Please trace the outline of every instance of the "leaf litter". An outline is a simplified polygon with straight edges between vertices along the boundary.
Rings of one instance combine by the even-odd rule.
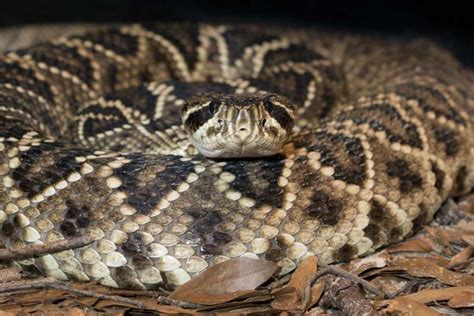
[[[165,289],[158,291],[138,291],[108,288],[94,283],[62,283],[49,278],[35,279],[29,278],[16,268],[5,268],[0,271],[0,315],[35,314],[99,315],[105,313],[118,316],[132,313],[151,314],[188,315],[214,313],[222,315],[249,314],[303,314],[308,315],[337,314],[367,314],[439,315],[446,313],[470,315],[474,313],[474,250],[474,193],[455,202],[447,203],[440,212],[447,212],[443,220],[435,221],[408,240],[392,246],[366,257],[335,266],[326,274],[320,274],[326,267],[319,267],[317,256],[308,256],[301,261],[298,267],[291,275],[279,276],[279,266],[271,262],[243,257],[231,259],[211,267],[171,293]],[[361,283],[359,279],[379,290],[383,295],[376,295]],[[447,218],[461,218],[456,222],[440,224]],[[450,216],[459,212],[463,216]]]

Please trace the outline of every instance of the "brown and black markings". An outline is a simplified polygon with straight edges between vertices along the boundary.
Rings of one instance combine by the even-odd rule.
[[[24,242],[19,236],[23,231],[19,224],[24,216],[32,216],[28,228],[39,229],[41,224],[35,215],[52,220],[54,228],[31,236],[43,242],[49,234],[73,236],[79,232],[101,231],[94,245],[73,254],[79,258],[83,250],[98,251],[100,241],[114,245],[115,256],[127,261],[105,262],[106,253],[97,263],[104,275],[89,274],[91,279],[112,280],[119,286],[141,289],[158,282],[139,273],[164,263],[163,253],[153,253],[152,246],[166,248],[166,258],[174,262],[165,272],[181,274],[180,282],[196,273],[186,259],[179,258],[178,244],[200,260],[210,264],[218,257],[230,255],[225,248],[233,242],[240,243],[238,255],[254,250],[238,238],[238,228],[252,228],[252,214],[258,214],[271,233],[267,240],[270,245],[252,254],[277,261],[286,259],[295,263],[310,250],[332,260],[347,260],[354,255],[362,255],[387,242],[398,240],[412,230],[411,221],[415,218],[415,226],[427,219],[452,187],[449,180],[459,174],[463,183],[470,172],[470,155],[462,145],[471,143],[472,126],[465,113],[449,104],[452,100],[411,85],[406,90],[394,91],[399,81],[416,80],[415,84],[428,85],[418,77],[412,79],[402,74],[414,66],[413,59],[407,60],[408,66],[400,66],[407,54],[390,64],[390,57],[382,58],[388,49],[374,45],[358,45],[363,47],[347,54],[359,54],[357,68],[371,71],[359,73],[362,84],[369,82],[388,98],[386,103],[368,99],[368,104],[357,103],[344,114],[345,118],[331,117],[336,123],[321,122],[318,130],[295,136],[295,156],[218,162],[199,157],[164,156],[143,153],[132,155],[88,153],[55,143],[50,148],[38,146],[42,153],[18,154],[16,140],[23,138],[27,145],[37,142],[23,137],[23,129],[1,130],[1,135],[17,138],[1,139],[2,186],[1,199],[19,203],[19,192],[35,206],[24,208],[1,224],[7,246]],[[35,91],[52,105],[45,108],[52,115],[36,117],[61,127],[71,116],[59,119],[57,112],[70,113],[70,101],[133,86],[143,78],[152,79],[147,70],[162,68],[164,77],[191,79],[194,71],[205,77],[200,68],[202,37],[217,38],[227,27],[203,26],[129,26],[60,41],[67,49],[51,49],[71,57],[70,47],[81,48],[80,55],[93,57],[97,90],[90,94],[74,83],[33,65],[37,60],[30,61],[32,74],[27,74],[26,55],[17,57],[22,64],[6,60],[0,63],[9,84]],[[280,65],[285,54],[292,55],[285,41],[277,39],[273,48],[265,53],[263,47],[273,39],[253,37],[251,32],[237,31],[223,42],[232,48],[225,61],[231,69],[245,53],[246,47],[251,50],[244,66],[258,66],[258,61]],[[42,180],[67,185],[38,203],[28,197],[49,189],[38,183]],[[146,105],[136,107],[147,116],[152,115],[154,99],[137,98]],[[3,126],[20,127],[18,118],[10,119],[2,114]],[[319,68],[322,79],[337,81],[337,75]],[[78,263],[78,270],[85,275],[94,264]],[[209,61],[225,56],[211,46]],[[390,101],[390,93],[398,95],[405,103],[396,104]],[[63,94],[58,88],[69,84],[74,95]],[[92,173],[78,175],[84,166],[84,155]],[[296,242],[301,252],[293,258],[288,257]],[[324,249],[311,248],[311,238],[318,240]],[[321,96],[322,103],[334,103],[334,96]],[[305,230],[310,234],[304,245],[299,230]],[[4,92],[4,97],[21,98],[19,88],[16,94]],[[257,238],[264,236],[265,230],[253,229]],[[72,175],[70,183],[64,184],[59,178]],[[460,144],[448,153],[446,144]],[[228,191],[219,181],[221,177],[228,181]],[[229,71],[230,75],[245,76],[245,72]],[[35,163],[41,165],[39,174],[34,176]],[[285,228],[292,232],[291,239],[284,236]],[[426,75],[436,77],[435,72],[420,70]],[[308,60],[298,60],[296,50],[294,61],[309,64]],[[42,82],[51,90],[38,90]],[[26,106],[22,102],[10,103],[20,108]],[[408,215],[408,206],[419,211]],[[151,48],[158,48],[158,55],[152,56]],[[163,246],[170,234],[173,242]],[[393,68],[381,72],[381,65]],[[125,230],[126,223],[132,224],[133,229]],[[47,63],[54,64],[54,59],[49,55]],[[134,107],[133,102],[126,102],[126,108]],[[344,220],[351,225],[342,230]],[[160,58],[162,65],[156,65],[156,58]],[[434,64],[435,59],[427,59],[429,64]],[[112,238],[117,233],[124,238]],[[369,55],[371,48],[378,53]],[[191,179],[188,186],[182,184]],[[358,236],[351,235],[362,230]]]

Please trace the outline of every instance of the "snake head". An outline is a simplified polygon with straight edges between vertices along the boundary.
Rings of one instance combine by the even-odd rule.
[[[294,125],[294,118],[295,106],[287,98],[273,94],[262,95],[252,94],[217,94],[210,93],[193,96],[186,101],[182,111],[182,118],[183,124],[192,142],[198,151],[205,156],[213,158],[233,158],[270,156],[281,152],[284,144],[288,139]]]

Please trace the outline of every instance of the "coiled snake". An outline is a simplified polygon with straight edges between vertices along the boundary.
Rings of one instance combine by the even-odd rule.
[[[346,36],[333,39],[302,30],[278,31],[265,30],[260,27],[156,23],[147,25],[126,25],[55,40],[5,54],[0,61],[0,245],[8,248],[88,235],[96,241],[84,247],[15,262],[24,269],[37,270],[61,280],[97,280],[108,286],[142,289],[154,288],[165,281],[178,286],[213,264],[241,255],[278,262],[284,274],[292,270],[305,256],[316,255],[322,265],[368,254],[386,244],[401,240],[430,219],[446,198],[471,189],[474,175],[473,85],[464,76],[462,67],[447,52],[426,41],[394,42]]]

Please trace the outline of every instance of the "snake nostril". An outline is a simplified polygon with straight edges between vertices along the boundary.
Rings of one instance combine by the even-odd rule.
[[[242,131],[246,131],[247,129],[243,127],[238,130]]]

